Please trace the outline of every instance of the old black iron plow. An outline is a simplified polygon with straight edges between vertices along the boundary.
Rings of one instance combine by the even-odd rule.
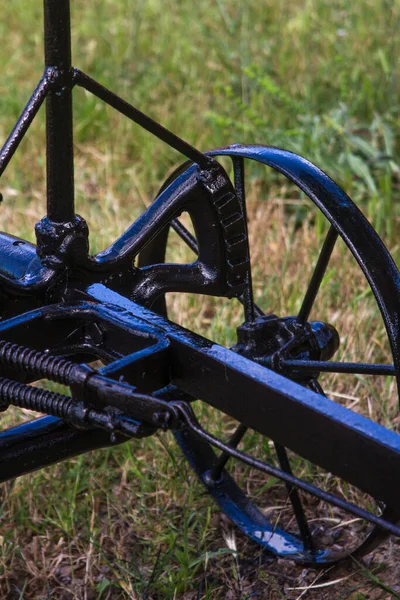
[[[326,565],[351,554],[359,557],[373,549],[390,533],[400,536],[398,500],[400,492],[400,435],[327,398],[317,380],[323,372],[398,377],[399,370],[400,316],[400,274],[376,232],[346,194],[324,173],[300,156],[276,148],[236,145],[203,154],[71,65],[69,11],[69,0],[45,0],[45,73],[0,153],[0,174],[4,171],[43,102],[46,101],[47,137],[47,214],[36,226],[37,246],[5,233],[0,234],[0,302],[0,411],[6,411],[11,404],[47,415],[0,433],[0,482],[93,449],[109,446],[169,429],[209,493],[235,524],[248,536],[271,552],[308,564]],[[110,247],[95,256],[89,255],[88,226],[74,211],[72,91],[78,84],[183,154],[187,160],[168,180],[153,203]],[[244,167],[246,160],[256,161],[280,172],[307,195],[331,224],[298,315],[294,316],[264,314],[254,302],[246,214]],[[348,363],[332,360],[340,344],[339,334],[330,323],[310,320],[310,313],[338,237],[343,239],[366,277],[382,315],[393,358],[393,364]],[[179,326],[167,319],[165,293],[184,292],[239,299],[244,309],[244,324],[238,328],[236,344],[230,350]],[[348,514],[363,525],[348,547],[338,547],[316,531],[309,516],[308,495],[334,506],[340,513],[339,526]],[[304,460],[370,496],[366,509],[293,473],[293,457]],[[238,423],[229,441],[222,441],[197,420],[195,409],[201,400]],[[174,229],[198,256],[192,264],[167,264],[165,260],[169,229]],[[246,475],[253,480],[260,482],[284,481],[285,498],[280,511],[259,502],[262,483],[257,483],[253,496]],[[257,431],[268,451],[263,455],[238,449],[243,439]],[[69,386],[70,396],[52,392],[30,384],[43,378]],[[216,158],[229,156],[233,165],[233,183]],[[195,234],[188,231],[177,218],[184,212],[190,214]],[[89,366],[99,360],[101,367]]]

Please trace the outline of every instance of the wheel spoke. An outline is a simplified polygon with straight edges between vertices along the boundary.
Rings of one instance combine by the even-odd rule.
[[[350,362],[320,361],[287,359],[289,360],[282,360],[281,366],[285,369],[299,371],[303,373],[324,372],[352,374],[394,376],[397,374],[393,364],[356,363]]]
[[[309,388],[313,391],[320,394],[326,397],[326,395],[324,391],[319,383],[316,379],[311,379],[308,384]]]
[[[210,471],[209,475],[211,480],[217,481],[220,479],[222,471],[224,468],[231,455],[228,451],[223,451]],[[248,428],[243,424],[241,422],[229,440],[228,445],[233,448],[236,448],[245,434]]]
[[[306,551],[313,551],[313,543],[312,536],[300,497],[298,489],[288,482],[285,482],[287,491],[293,510],[303,543]],[[285,447],[275,442],[274,443],[276,452],[281,469],[287,473],[293,475],[290,465],[288,456]]]
[[[326,237],[317,262],[301,307],[296,321],[300,324],[305,324],[308,319],[318,292],[320,286],[331,256],[338,234],[336,230],[331,226]]]
[[[364,510],[364,494],[359,497],[360,508],[323,489],[319,489],[291,474],[311,464],[271,438],[269,445],[275,446],[275,466],[270,465],[239,451],[240,445],[247,445],[244,436],[250,434],[245,425],[236,423],[237,431],[227,436],[230,442],[222,443],[191,420],[186,431],[175,431],[178,442],[208,490],[221,508],[244,533],[263,547],[281,556],[317,566],[328,565],[351,553],[360,556],[372,550],[390,531],[399,530],[392,524],[399,520],[398,510],[388,507],[380,518]],[[297,381],[319,395],[322,401],[326,395],[316,378],[319,372],[350,374],[353,378],[372,374],[383,376],[397,375],[393,364],[339,362],[331,345],[325,344],[317,329],[307,324],[316,308],[329,269],[337,237],[347,240],[350,252],[365,273],[378,302],[394,356],[399,353],[399,327],[396,318],[396,299],[400,298],[399,289],[390,257],[347,196],[320,171],[296,155],[272,148],[234,146],[211,154],[233,158],[232,180],[243,217],[246,218],[244,166],[242,156],[264,164],[283,174],[311,199],[330,221],[325,236],[321,239],[308,277],[305,281],[305,294],[300,298],[298,314],[288,322],[289,337],[285,336],[270,346],[277,353],[273,359],[268,344],[262,345],[267,335],[274,336],[274,331],[265,329],[265,337],[258,342],[258,328],[254,327],[255,334],[248,337],[257,347],[253,354],[249,343],[248,358],[268,368],[276,367],[284,376]],[[254,301],[257,296],[255,284],[257,267],[252,266],[252,277],[250,272],[239,301],[244,305],[245,321],[250,322],[264,314]],[[375,525],[374,529],[361,533],[358,525],[354,526],[338,512],[333,519],[327,518],[325,506],[308,501],[304,492],[313,494],[325,504],[331,504]],[[170,225],[194,253],[202,252],[199,241],[175,218]],[[254,478],[253,468],[270,477],[281,477],[287,487],[279,486],[278,502],[273,502],[273,492],[268,485],[262,486],[261,477]],[[190,165],[186,163],[166,181],[167,186]],[[336,480],[322,481],[323,488],[336,485]],[[242,461],[247,470],[236,468],[236,461]],[[336,544],[337,535],[343,532],[342,539]],[[159,254],[163,262],[164,256],[161,248]],[[263,509],[268,506],[273,516]],[[164,229],[165,245],[168,236]],[[281,505],[282,493],[286,501]],[[321,522],[316,528],[314,520]],[[158,262],[157,255],[152,264]]]
[[[171,225],[174,230],[195,254],[198,254],[198,245],[196,239],[186,227],[176,218],[171,221]]]

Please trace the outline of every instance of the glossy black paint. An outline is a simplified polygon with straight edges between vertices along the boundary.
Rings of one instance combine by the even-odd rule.
[[[400,339],[399,334],[400,308],[400,273],[390,254],[380,238],[362,213],[342,189],[327,175],[317,167],[302,157],[281,149],[258,146],[245,146],[238,144],[210,152],[212,156],[225,155],[246,158],[260,162],[281,173],[300,188],[316,205],[323,213],[348,246],[364,273],[374,294],[382,315],[390,341],[396,373],[400,373]]]
[[[293,359],[302,360],[308,362],[315,361],[316,367],[321,360],[328,361],[338,349],[340,342],[338,333],[332,325],[319,322],[299,323],[296,317],[289,317],[279,318],[275,315],[265,315],[246,322],[237,329],[238,342],[232,349],[239,354],[247,357],[260,364],[272,367],[276,371],[282,371],[288,360]]]
[[[248,359],[204,339],[171,323],[98,283],[87,289],[93,302],[86,301],[76,305],[50,306],[1,323],[0,330],[3,339],[12,338],[28,325],[32,339],[37,339],[38,327],[45,333],[49,343],[51,331],[56,344],[58,323],[67,321],[71,330],[76,328],[78,322],[90,321],[99,323],[106,331],[117,326],[141,343],[145,352],[140,349],[109,364],[105,369],[108,378],[117,379],[123,374],[127,387],[93,374],[89,380],[94,398],[89,404],[98,407],[104,406],[102,382],[111,386],[109,402],[132,418],[145,418],[150,425],[154,410],[161,412],[167,408],[162,403],[153,409],[149,398],[149,408],[145,417],[134,390],[130,386],[136,386],[146,369],[142,366],[131,371],[130,366],[140,364],[155,350],[159,362],[158,371],[164,371],[164,379],[156,383],[161,387],[171,384],[194,397],[199,397],[249,426],[297,452],[302,456],[353,483],[365,491],[392,504],[400,491],[393,476],[400,464],[400,437],[378,425]],[[309,425],[312,435],[305,437],[299,423]],[[43,371],[37,371],[36,377],[50,375],[44,366]],[[286,414],[293,415],[292,426],[285,418]],[[92,347],[92,353],[102,354],[100,348]],[[118,401],[117,386],[125,388],[119,393],[122,400]],[[76,368],[73,378],[77,381],[80,368]],[[25,366],[21,372],[25,376],[27,370]],[[89,376],[85,368],[84,379]]]
[[[46,132],[47,162],[46,166],[47,180],[47,219],[57,223],[72,221],[74,217],[74,174],[73,141],[72,102],[72,76],[71,53],[70,18],[70,7],[69,0],[44,0],[44,37],[45,65],[56,70],[58,75],[56,84],[47,96],[46,103]]]
[[[234,353],[182,329],[99,284],[94,284],[86,291],[92,302],[82,302],[77,305],[54,305],[9,320],[0,325],[2,338],[14,338],[28,329],[33,339],[37,339],[37,327],[49,339],[52,332],[55,344],[60,322],[67,322],[72,331],[82,321],[98,322],[106,333],[109,328],[117,325],[143,348],[116,360],[100,371],[104,375],[118,379],[123,376],[130,385],[144,379],[163,389],[172,385],[196,397],[200,397],[247,424],[323,466],[393,506],[399,492],[393,477],[399,468],[400,454],[399,436],[288,380]],[[144,418],[151,421],[156,410],[158,414],[168,412],[168,406],[151,407],[151,398],[145,398],[144,413],[138,402],[138,395],[127,387],[127,398],[119,406],[130,419]],[[4,351],[6,365],[15,367],[18,361],[25,376],[28,356],[15,350],[13,362]],[[25,447],[29,428],[24,427],[19,434],[14,429],[14,440],[18,448]],[[193,443],[189,431],[176,434],[185,449]],[[30,469],[39,468],[46,457],[41,453],[30,461]],[[16,474],[22,472],[25,462],[21,462],[17,451],[13,461]],[[101,406],[101,387],[94,384],[91,389],[100,393],[90,404],[97,407]],[[281,472],[282,477],[314,492],[313,486],[308,487]],[[218,499],[224,498],[221,486],[209,490]],[[317,559],[329,563],[333,558],[325,550]],[[35,375],[51,375],[43,358],[43,371],[37,371]],[[313,439],[303,437],[303,432],[306,422]],[[294,415],[292,428],[285,418],[287,414]],[[235,505],[242,493],[236,490],[233,497]],[[345,504],[348,510],[359,515],[366,515]],[[232,482],[227,486],[231,493],[236,489]],[[231,497],[223,509],[230,511]],[[92,346],[92,352],[101,355],[101,350]],[[268,547],[273,549],[273,540],[268,539]],[[155,364],[159,380],[153,376]],[[293,554],[293,539],[285,551],[290,547]],[[303,561],[310,561],[310,556],[304,555]],[[117,403],[113,392],[112,407]],[[60,378],[65,383],[71,375]],[[6,458],[11,453],[8,444]],[[85,426],[85,420],[82,416],[81,426]],[[207,453],[202,450],[201,455],[206,458]],[[109,421],[104,424],[111,429]],[[87,402],[90,395],[84,394]],[[198,440],[197,445],[205,444]]]
[[[44,74],[33,93],[17,122],[6,141],[0,152],[0,176],[2,175],[8,164],[23,138],[51,88],[54,84],[58,77],[57,71],[51,67],[45,69]]]
[[[0,481],[5,481],[18,476],[92,450],[110,446],[126,441],[125,437],[111,439],[110,434],[100,429],[80,429],[74,428],[58,418],[48,416],[37,419],[2,432],[0,438],[0,452],[1,458]]]
[[[250,537],[272,552],[309,564],[324,565],[342,559],[345,553],[314,548],[297,487],[376,525],[355,552],[360,556],[374,548],[390,532],[400,536],[398,500],[400,492],[400,436],[326,398],[316,380],[320,371],[379,373],[400,376],[400,275],[384,244],[348,196],[324,173],[303,158],[276,148],[234,145],[204,154],[71,65],[69,0],[44,0],[45,48],[45,73],[0,153],[0,176],[46,97],[47,147],[47,215],[36,225],[37,245],[0,232],[0,412],[12,404],[50,415],[0,433],[0,482],[93,449],[149,435],[159,430],[173,429],[181,448],[205,486],[224,511]],[[152,204],[112,245],[93,257],[89,253],[87,224],[74,210],[72,91],[78,84],[190,159],[169,178]],[[256,160],[282,173],[308,195],[332,223],[298,316],[264,315],[254,303],[247,231],[244,175],[244,159]],[[381,311],[392,350],[393,366],[330,362],[339,344],[339,335],[331,325],[308,319],[336,241],[339,236],[345,241],[366,276]],[[238,330],[238,343],[230,351],[167,320],[164,294],[171,291],[239,298],[244,306],[245,322]],[[279,528],[264,516],[223,468],[232,456],[263,472],[285,480],[300,536]],[[293,476],[285,447],[363,490],[387,506],[380,518]],[[228,444],[210,435],[196,420],[190,404],[199,398],[241,423]],[[274,441],[280,468],[244,454],[235,448],[249,427]],[[169,227],[173,227],[198,256],[192,264],[164,264]],[[42,377],[70,386],[71,396],[52,393],[29,384]],[[233,184],[214,156],[231,156],[234,169]],[[190,214],[195,234],[189,233],[177,219],[183,211]],[[105,365],[96,371],[85,364],[99,358]],[[223,450],[218,459],[212,447]]]
[[[74,78],[76,83],[102,100],[142,127],[191,160],[196,163],[203,169],[207,169],[210,165],[210,158],[205,155],[189,144],[136,108],[77,69],[74,70]]]
[[[352,251],[362,249],[365,244],[370,244],[370,257],[377,251],[377,257],[384,257],[381,241],[364,218],[360,223],[360,235],[357,236],[357,210],[349,198],[323,172],[300,157],[288,152],[274,148],[235,145],[224,149],[219,149],[212,152],[216,156],[222,153],[231,157],[235,167],[235,161],[247,156],[282,171],[297,183],[299,179],[296,173],[300,164],[307,172],[307,178],[313,185],[307,187],[302,181],[302,188],[317,205],[324,208],[326,215],[335,203],[337,193],[341,199],[345,198],[344,209],[349,208],[354,215],[356,244],[349,246]],[[216,492],[216,487],[209,484],[209,470],[204,476],[203,456],[208,456],[208,465],[211,461],[211,449],[204,440],[200,440],[188,430],[178,441],[208,490],[233,521],[248,535],[254,535],[250,523],[254,521],[258,508],[235,486],[229,485],[223,493]],[[274,366],[290,377],[307,383],[308,386],[319,394],[324,394],[315,378],[319,371],[329,370],[336,371],[328,365],[342,365],[336,372],[357,373],[378,373],[396,375],[399,371],[392,365],[373,365],[362,363],[332,363],[324,361],[285,359],[281,355],[279,363]],[[343,233],[332,214],[329,219],[332,224],[318,260],[297,320],[300,326],[310,311],[338,234]],[[384,538],[383,530],[375,527],[353,553],[360,556],[376,547]],[[165,233],[162,233],[146,251],[145,260],[163,261],[165,256]],[[396,268],[388,252],[387,260],[382,262],[381,282],[388,280],[392,286],[391,276],[396,273]],[[330,563],[341,558],[337,553],[327,550],[323,557],[315,558],[311,564]],[[306,551],[307,534],[301,541],[297,541],[297,550],[303,555],[301,561],[308,563],[311,556]],[[359,255],[354,253],[365,273],[380,269],[379,260],[361,264]],[[386,321],[388,334],[392,341],[398,326],[395,319]],[[168,185],[188,167],[188,162],[177,169],[167,180]],[[385,300],[378,293],[376,297],[384,319],[387,319]],[[398,520],[397,510],[386,507],[383,515],[392,520]],[[278,551],[278,542],[272,542],[274,552],[283,553],[282,545]],[[264,546],[271,537],[271,531],[262,538]],[[307,522],[298,523],[300,529],[307,530]],[[308,425],[305,421],[301,426],[308,434]],[[294,512],[296,512],[292,493],[291,500]],[[262,315],[255,304],[255,314]],[[318,190],[318,194],[313,196],[311,190]],[[165,314],[165,305],[161,305],[161,311]],[[229,452],[224,450],[221,458]],[[279,445],[274,441],[277,452]],[[344,227],[343,232],[348,233]]]

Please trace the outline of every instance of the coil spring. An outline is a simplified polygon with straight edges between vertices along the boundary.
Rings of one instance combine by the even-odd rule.
[[[0,406],[7,405],[11,403],[16,406],[62,418],[67,418],[71,411],[74,404],[73,399],[65,395],[38,388],[32,387],[22,383],[5,378],[0,378]]]
[[[40,378],[46,378],[62,384],[67,385],[71,382],[73,369],[77,371],[81,368],[72,362],[59,357],[52,356],[11,342],[0,341],[0,364],[6,367],[10,367],[18,369],[24,369],[28,375]]]

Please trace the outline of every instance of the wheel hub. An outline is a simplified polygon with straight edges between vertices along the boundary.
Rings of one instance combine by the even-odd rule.
[[[337,330],[330,324],[317,321],[299,324],[296,317],[285,317],[281,318],[274,315],[264,315],[251,322],[246,322],[237,329],[238,343],[233,347],[234,351],[276,371],[284,371],[284,359],[318,360],[325,361],[331,359],[339,347],[340,339]],[[306,376],[293,372],[291,378],[304,380]],[[312,377],[317,376],[313,372]],[[306,378],[310,379],[310,373]]]

